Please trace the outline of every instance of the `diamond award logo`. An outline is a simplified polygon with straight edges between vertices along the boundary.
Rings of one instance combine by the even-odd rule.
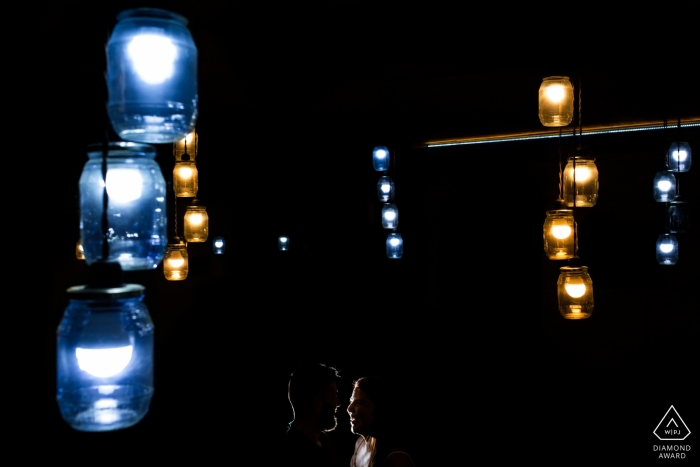
[[[690,433],[690,431],[672,404],[671,406],[653,432],[659,440],[668,441],[679,441],[684,440]]]

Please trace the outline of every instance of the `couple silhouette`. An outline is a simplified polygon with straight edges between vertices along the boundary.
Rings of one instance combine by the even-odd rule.
[[[288,396],[294,415],[281,445],[279,466],[338,467],[343,465],[336,456],[329,437],[326,433],[335,429],[337,425],[336,412],[342,404],[338,397],[338,370],[321,364],[303,364],[292,373],[288,385]],[[350,467],[416,467],[413,461],[402,445],[396,420],[394,402],[387,381],[379,377],[369,376],[360,378],[353,383],[353,390],[347,410],[350,417],[351,431],[358,435],[353,455],[350,461]]]

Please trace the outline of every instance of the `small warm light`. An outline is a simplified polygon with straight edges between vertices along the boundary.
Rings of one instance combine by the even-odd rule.
[[[568,77],[558,76],[543,78],[539,91],[539,118],[541,123],[546,127],[562,127],[570,124],[573,119],[574,108],[574,100],[573,87]]]
[[[181,242],[180,243],[168,244],[163,263],[163,270],[166,280],[177,281],[186,279],[188,272],[188,257],[185,243]]]
[[[561,273],[559,277],[557,285],[559,310],[563,317],[567,319],[584,319],[589,317],[592,313],[594,307],[593,292],[593,285],[586,266],[576,267],[571,267],[568,266],[560,268]]]
[[[588,180],[591,176],[591,171],[586,167],[580,167],[582,168],[577,168],[575,171],[575,179],[577,183],[584,182]]]
[[[551,229],[552,234],[555,238],[560,240],[568,238],[572,234],[572,229],[565,220],[556,220]]]
[[[195,197],[198,190],[198,171],[194,162],[190,161],[177,161],[173,170],[173,187],[176,197]]]
[[[193,200],[193,205],[188,206],[187,210],[184,217],[184,231],[185,239],[189,242],[195,242],[199,243],[207,241],[208,236],[208,216],[204,206],[197,204],[197,200]]]
[[[134,69],[144,82],[151,84],[161,84],[172,76],[175,70],[174,63],[177,57],[177,49],[169,38],[160,35],[150,34],[143,34],[133,38],[129,44],[127,50],[129,56],[133,63]]]
[[[107,170],[107,192],[110,200],[120,203],[127,203],[139,199],[142,194],[142,190],[143,180],[141,175],[138,170],[125,168],[116,168]]]
[[[552,103],[558,104],[563,100],[566,94],[565,87],[559,84],[555,84],[546,88],[545,93],[546,98]]]
[[[79,239],[76,244],[75,255],[76,253],[76,258],[79,260],[85,260],[84,250],[80,239]]]
[[[566,283],[565,288],[566,292],[573,298],[580,298],[585,294],[586,290],[586,285],[582,283]]]
[[[385,150],[381,149],[378,149],[375,154],[377,158],[381,159],[385,157],[386,157],[387,153]]]
[[[84,371],[96,377],[109,377],[117,375],[125,369],[131,360],[133,352],[133,345],[117,348],[92,349],[76,348],[75,352],[79,368]]]

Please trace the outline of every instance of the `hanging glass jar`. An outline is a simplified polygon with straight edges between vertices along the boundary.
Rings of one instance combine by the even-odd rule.
[[[549,259],[554,260],[559,260],[570,259],[574,257],[578,249],[578,237],[576,233],[577,226],[573,215],[573,211],[568,209],[561,209],[557,210],[551,210],[546,212],[546,218],[543,227],[544,250]]]
[[[668,224],[667,227],[670,233],[686,233],[689,229],[689,209],[687,204],[681,196],[677,196],[674,200],[670,202],[667,213]]]
[[[166,280],[173,281],[178,281],[186,279],[188,272],[188,256],[185,242],[181,241],[178,237],[173,242],[167,245],[165,256],[163,263],[163,270]]]
[[[194,161],[176,161],[173,173],[173,187],[176,197],[196,197],[198,189],[198,171]]]
[[[119,261],[123,270],[140,270],[156,268],[162,259],[167,241],[167,222],[165,200],[165,181],[158,165],[154,160],[155,148],[149,145],[127,142],[109,142],[107,148],[107,174],[106,189],[108,196],[108,230],[109,258],[102,258],[103,229],[102,224],[103,200],[105,185],[102,174],[103,144],[88,145],[88,160],[83,169],[80,180],[80,221],[81,237],[86,261],[89,265],[100,259],[113,259]]]
[[[574,89],[568,77],[560,76],[553,76],[544,78],[539,90],[539,118],[541,123],[546,127],[562,127],[570,124],[573,119],[574,111]]]
[[[281,251],[287,251],[289,248],[289,238],[286,236],[282,236],[278,237],[278,249]]]
[[[145,287],[135,284],[123,284],[118,287],[100,288],[88,286],[76,286],[68,289],[69,304],[65,311],[57,332],[57,401],[63,419],[74,429],[89,432],[110,431],[129,427],[139,422],[147,413],[154,390],[153,381],[153,357],[154,327],[147,308],[143,301]]]
[[[380,202],[385,203],[391,203],[394,199],[394,189],[395,191],[394,183],[390,176],[383,176],[378,179],[377,188],[378,198]]]
[[[189,207],[188,205],[184,218],[184,234],[187,242],[198,243],[205,242],[208,237],[208,225],[209,221],[205,206],[200,205],[196,198]]]
[[[674,234],[667,233],[663,233],[659,235],[656,244],[656,258],[659,265],[674,265],[677,263],[679,256],[678,242]]]
[[[212,246],[214,254],[221,255],[219,254],[224,254],[225,250],[225,239],[222,237],[215,237],[212,243]]]
[[[401,235],[397,233],[391,233],[387,236],[386,245],[386,249],[387,257],[391,259],[400,259],[403,254],[403,240]]]
[[[85,260],[84,250],[80,238],[76,243],[75,253],[78,260]]]
[[[379,171],[384,172],[389,169],[390,161],[390,154],[388,148],[385,146],[376,146],[373,151],[373,166],[375,171]]]
[[[396,205],[392,204],[384,204],[382,208],[382,224],[383,228],[388,229],[395,229],[398,227],[399,215],[398,209]]]
[[[670,145],[667,156],[667,165],[669,169],[674,172],[687,172],[690,170],[692,163],[692,152],[690,146],[687,142],[675,142]]]
[[[582,319],[590,317],[594,306],[592,281],[588,273],[588,269],[586,266],[576,267],[565,266],[560,268],[560,275],[558,281],[558,300],[560,312],[565,319]]]
[[[675,198],[676,194],[676,181],[675,177],[671,171],[658,171],[654,178],[654,199],[658,202],[669,202]]]
[[[173,154],[176,161],[195,161],[198,153],[198,135],[196,131],[192,131],[183,138],[173,143]]]
[[[564,171],[564,185],[563,189],[564,201],[568,207],[591,207],[595,205],[597,201],[599,188],[598,171],[593,159],[588,159],[578,156],[574,157],[570,157]],[[574,171],[575,173],[575,189],[574,186]],[[576,194],[574,203],[574,189]]]
[[[107,44],[107,81],[109,96],[108,111],[114,131],[124,140],[147,143],[173,143],[186,136],[194,127],[198,113],[197,50],[187,26],[187,20],[181,16],[168,11],[151,8],[137,8],[121,12],[117,17],[117,23]]]

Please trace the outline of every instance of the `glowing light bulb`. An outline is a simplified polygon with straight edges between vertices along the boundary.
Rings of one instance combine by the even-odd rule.
[[[669,253],[673,251],[674,247],[672,243],[662,243],[659,245],[659,249],[664,253]]]
[[[188,179],[192,178],[192,176],[193,172],[191,168],[187,167],[182,167],[184,168],[180,168],[178,176],[183,179]]]
[[[174,251],[170,257],[168,259],[168,264],[170,267],[174,269],[178,269],[184,265],[185,260],[181,253],[178,251]]]
[[[117,375],[125,369],[131,360],[133,353],[133,346],[129,345],[124,347],[114,348],[90,349],[77,347],[75,351],[79,368],[84,371],[96,377],[109,377]]]
[[[123,168],[117,168],[113,169],[108,169],[106,180],[107,191],[109,198],[117,202],[125,203],[133,201],[140,198],[142,194],[142,188],[143,180],[138,170]],[[100,184],[104,187],[104,181]]]
[[[566,93],[565,92],[564,86],[560,85],[552,85],[547,87],[545,91],[545,95],[548,100],[553,103],[557,103],[561,102],[564,98]]]
[[[555,220],[552,225],[551,230],[552,235],[557,239],[564,239],[569,237],[572,233],[572,229],[565,220]]]
[[[674,150],[672,153],[673,160],[683,162],[686,160],[687,156],[687,151],[683,150],[677,151],[679,150]]]
[[[391,189],[391,188],[390,184],[382,184],[381,187],[381,191],[384,193],[389,193]]]
[[[392,238],[390,241],[390,245],[395,247],[399,245],[400,243],[399,239],[395,238]]]
[[[586,290],[586,285],[582,282],[572,282],[565,284],[565,289],[569,296],[573,298],[580,298],[585,294]]]
[[[387,152],[383,149],[378,149],[375,153],[375,155],[376,157],[381,159],[385,157],[387,154]]]
[[[216,240],[214,243],[215,247],[217,248],[221,248],[223,245],[223,241],[221,240]]]
[[[130,57],[133,63],[135,70],[141,79],[148,84],[161,84],[173,75],[175,68],[174,63],[177,57],[177,49],[170,39],[161,35],[151,34],[143,34],[133,38],[129,44],[127,50]]]
[[[188,218],[188,220],[191,225],[198,226],[202,224],[204,219],[201,213],[192,213]]]
[[[584,182],[588,180],[591,176],[591,170],[586,167],[582,167],[578,168],[578,166],[575,171],[575,181],[578,182]]]
[[[393,211],[386,211],[384,215],[385,219],[389,221],[391,221],[395,220],[396,216],[396,213]]]
[[[662,191],[668,191],[671,187],[671,182],[668,180],[662,180],[657,183],[658,188]]]
[[[288,237],[280,237],[280,242],[285,243],[286,243],[288,239],[286,238]]]

